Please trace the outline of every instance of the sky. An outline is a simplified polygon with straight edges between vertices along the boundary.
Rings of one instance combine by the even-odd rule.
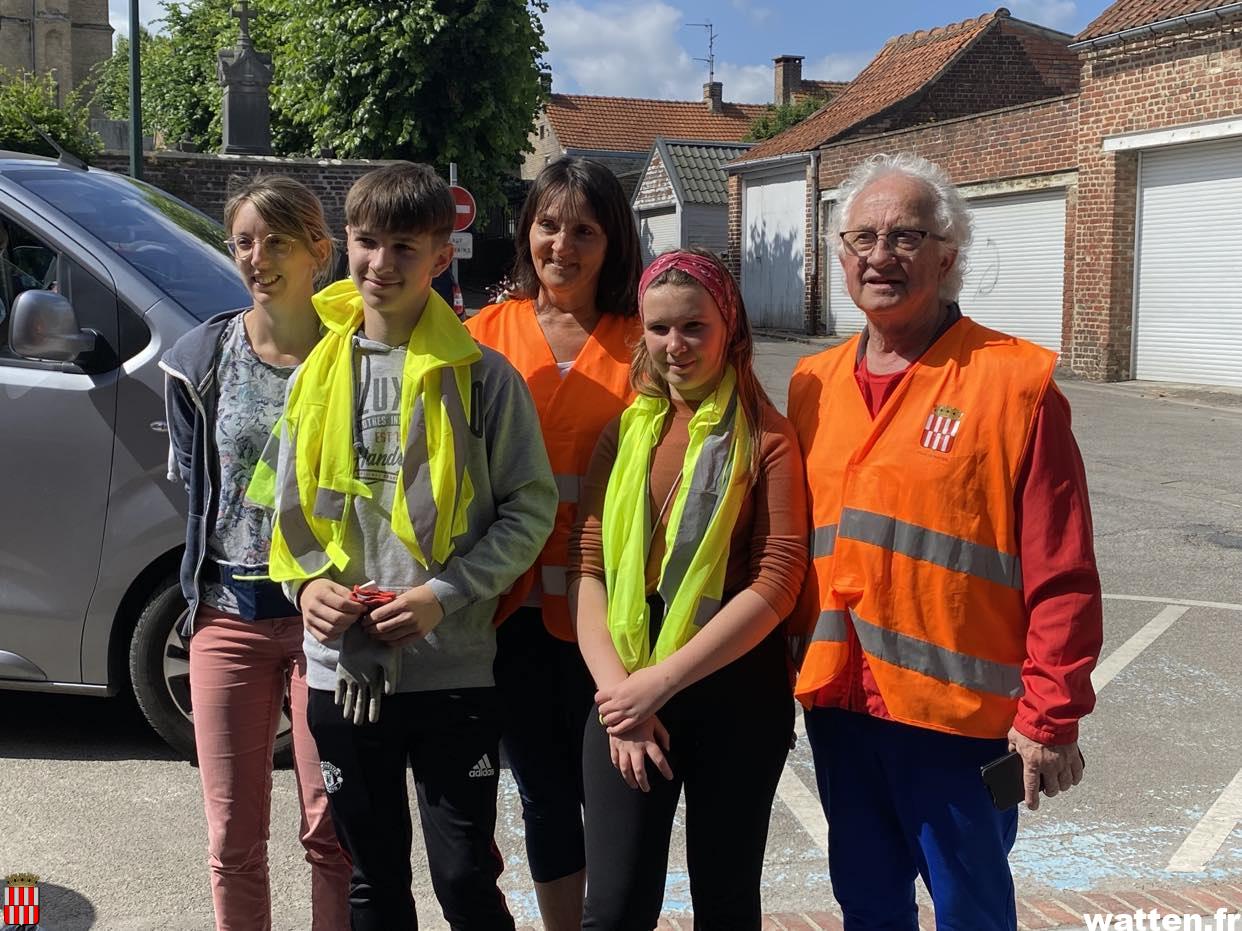
[[[566,93],[698,100],[708,76],[708,53],[708,29],[694,24],[711,22],[714,32],[715,76],[729,102],[770,103],[773,91],[772,59],[779,55],[804,55],[803,78],[847,81],[856,75],[891,36],[968,19],[996,9],[981,0],[891,0],[876,6],[873,0],[550,0],[543,21],[554,92]],[[1110,5],[1110,0],[1002,0],[1013,16],[1074,35]],[[109,0],[110,21],[119,36],[128,34],[128,0]],[[147,25],[161,16],[159,0],[140,0],[140,18]]]

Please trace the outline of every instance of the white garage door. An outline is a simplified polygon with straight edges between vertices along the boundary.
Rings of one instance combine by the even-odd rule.
[[[1135,378],[1242,387],[1242,141],[1230,140],[1145,152],[1141,154],[1135,315],[1134,372]]]
[[[656,210],[643,211],[639,216],[639,234],[643,264],[648,264],[661,253],[680,246],[680,222],[675,206]]]
[[[1061,344],[1064,272],[1065,193],[1062,189],[1017,195],[969,200],[975,236],[968,257],[968,266],[959,301],[963,312],[979,323],[1060,352]],[[866,321],[845,292],[840,266],[834,251],[830,258],[829,319],[840,335],[860,330]]]
[[[799,168],[796,172],[743,180],[742,292],[749,317],[754,325],[791,330],[805,330],[804,298],[805,172]]]

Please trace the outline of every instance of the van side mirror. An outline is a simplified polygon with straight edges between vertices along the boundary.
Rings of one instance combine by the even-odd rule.
[[[44,290],[27,290],[18,295],[14,302],[10,327],[10,342],[12,350],[21,357],[45,361],[73,362],[96,347],[97,333],[81,328],[72,305],[64,295]]]

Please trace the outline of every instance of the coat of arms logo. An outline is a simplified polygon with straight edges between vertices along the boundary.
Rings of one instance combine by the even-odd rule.
[[[37,926],[39,918],[39,899],[38,876],[32,873],[14,873],[6,876],[6,883],[3,919],[5,926],[16,926],[20,928]]]
[[[933,408],[926,421],[921,442],[921,446],[943,453],[948,453],[959,430],[964,413],[962,410],[946,405],[939,405]]]

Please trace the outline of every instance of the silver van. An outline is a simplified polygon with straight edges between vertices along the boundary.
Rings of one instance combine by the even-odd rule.
[[[0,152],[0,688],[111,696],[130,687],[151,724],[176,750],[193,755],[187,648],[174,626],[185,605],[176,580],[185,536],[186,491],[166,478],[168,446],[159,357],[182,333],[220,311],[249,305],[249,298],[223,246],[224,228],[190,206],[149,185],[68,161]]]

